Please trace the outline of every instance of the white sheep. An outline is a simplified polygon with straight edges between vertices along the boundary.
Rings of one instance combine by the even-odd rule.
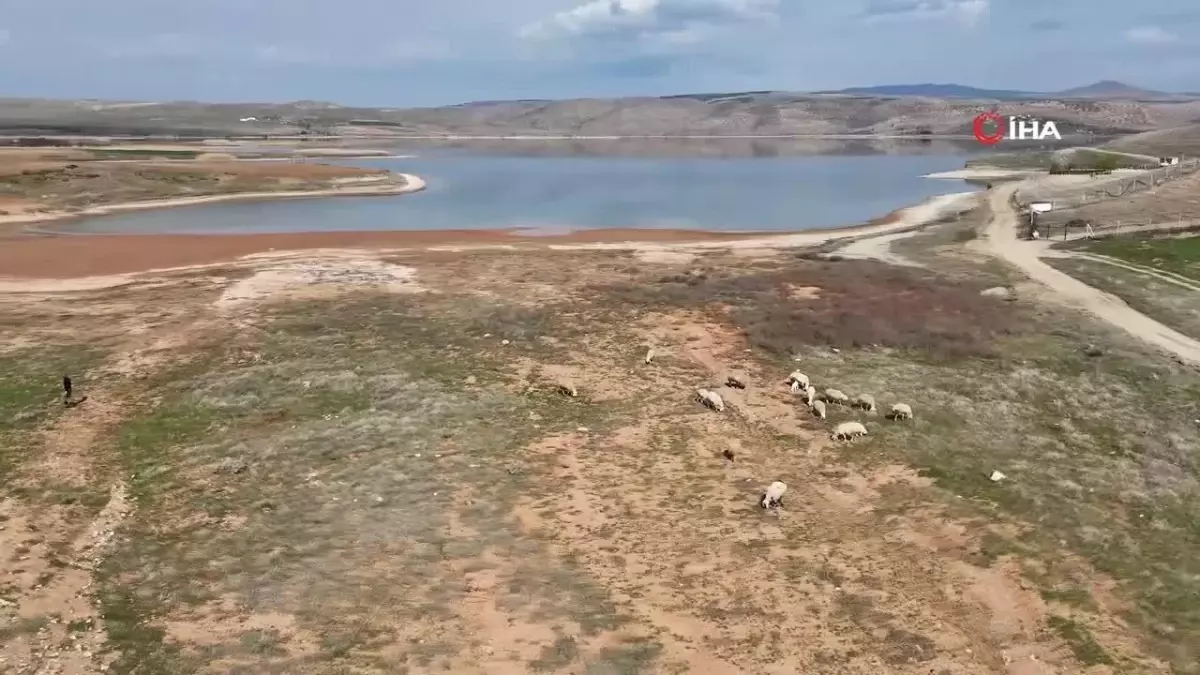
[[[571,397],[578,397],[578,391],[574,384],[565,381],[557,384],[557,389],[559,393]]]
[[[909,420],[913,418],[913,412],[911,406],[905,403],[897,403],[891,406],[891,411],[889,417],[894,420]]]
[[[813,411],[814,415],[820,419],[827,419],[825,402],[820,400],[815,400],[810,405],[810,409]]]
[[[876,402],[873,396],[869,394],[861,394],[854,397],[851,401],[851,405],[854,407],[863,409],[869,412],[876,412],[877,410]]]
[[[809,386],[810,382],[809,377],[805,374],[797,370],[792,372],[789,376],[788,383],[792,386],[792,390],[794,393]]]
[[[786,484],[780,481],[774,481],[766,490],[761,501],[762,508],[768,508],[779,507],[782,503],[782,497],[787,489]]]
[[[644,359],[644,364],[650,364],[654,358],[656,354],[654,348],[649,348],[646,353]]]
[[[805,391],[806,399],[806,405],[812,406],[816,397],[816,389],[810,385]]]
[[[714,410],[722,413],[725,409],[725,405],[723,400],[720,395],[715,392],[704,389],[700,389],[695,392],[700,402]]]
[[[867,431],[864,425],[859,422],[852,421],[850,422],[844,422],[836,426],[831,436],[835,440],[846,440],[861,436],[867,435]]]
[[[836,389],[827,389],[822,396],[824,400],[831,403],[845,404],[849,402],[849,397],[841,391]]]

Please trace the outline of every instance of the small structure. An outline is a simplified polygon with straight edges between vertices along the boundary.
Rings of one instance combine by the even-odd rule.
[[[1033,202],[1028,205],[1029,213],[1029,225],[1031,238],[1038,231],[1038,214],[1048,212],[1052,210],[1052,202]]]
[[[1160,166],[1168,166],[1175,165],[1179,164],[1179,157],[1160,157],[1159,160]]]

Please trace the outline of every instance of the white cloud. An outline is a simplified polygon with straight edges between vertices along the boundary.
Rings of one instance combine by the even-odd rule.
[[[548,19],[525,26],[519,33],[523,38],[535,40],[568,39],[574,37],[660,41],[670,43],[693,43],[702,40],[721,27],[774,18],[778,0],[594,0],[568,11],[558,13]]]
[[[926,20],[941,19],[953,19],[969,27],[976,26],[985,19],[990,9],[990,0],[869,0],[863,10],[862,17],[869,21],[878,21],[898,19]]]
[[[1159,45],[1175,43],[1179,41],[1179,36],[1164,29],[1158,26],[1141,26],[1128,29],[1122,34],[1125,41],[1133,44],[1150,45]]]

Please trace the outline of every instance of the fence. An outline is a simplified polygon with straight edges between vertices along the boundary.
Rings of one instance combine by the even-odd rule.
[[[1100,202],[1132,195],[1155,188],[1173,180],[1194,174],[1200,169],[1200,159],[1191,159],[1175,164],[1149,170],[1139,175],[1106,183],[1094,189],[1081,191],[1071,195],[1045,200],[1053,202],[1055,212],[1073,209]]]

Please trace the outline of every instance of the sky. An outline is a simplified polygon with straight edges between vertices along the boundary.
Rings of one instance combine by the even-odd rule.
[[[809,91],[885,84],[947,82],[992,88],[1052,91],[1110,78],[1150,89],[1200,92],[1200,0],[615,0],[104,0],[0,0],[0,96],[141,100],[270,101],[315,100],[380,107],[434,106],[481,100],[629,96],[767,90]]]

